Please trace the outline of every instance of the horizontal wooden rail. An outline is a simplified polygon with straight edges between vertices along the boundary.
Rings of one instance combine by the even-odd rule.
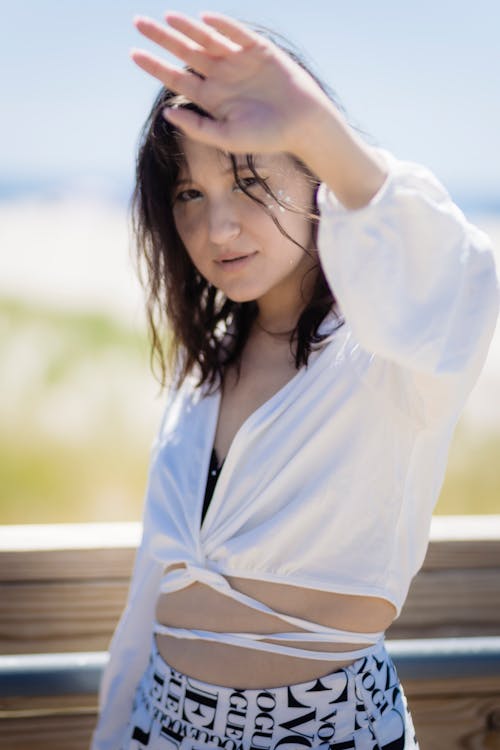
[[[0,661],[0,750],[88,750],[90,736],[96,720],[98,683],[107,659],[106,651],[113,630],[124,605],[141,528],[138,523],[0,527],[0,652],[5,655]],[[424,565],[415,578],[401,615],[386,632],[387,649],[393,658],[407,696],[422,750],[500,750],[500,515],[469,517],[435,517],[432,522],[429,548]]]

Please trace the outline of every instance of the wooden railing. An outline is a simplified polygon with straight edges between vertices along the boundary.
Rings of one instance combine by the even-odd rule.
[[[0,749],[5,750],[63,750],[87,749],[96,711],[96,690],[109,640],[124,603],[140,529],[138,524],[85,524],[77,525],[6,527],[0,528],[0,652],[5,655],[0,661]],[[500,749],[500,516],[434,518],[429,549],[423,568],[413,582],[403,613],[387,632],[388,647],[400,674],[413,716],[421,750]]]

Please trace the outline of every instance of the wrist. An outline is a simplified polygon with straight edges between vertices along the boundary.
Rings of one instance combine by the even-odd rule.
[[[348,209],[358,209],[368,204],[383,184],[388,174],[387,169],[373,148],[363,142],[350,126],[332,102],[325,97],[326,101],[315,102],[308,110],[307,119],[302,118],[301,135],[296,140],[292,152],[298,158],[323,182],[332,190],[340,202]]]

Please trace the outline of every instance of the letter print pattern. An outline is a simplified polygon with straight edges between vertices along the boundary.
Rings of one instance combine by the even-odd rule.
[[[290,686],[257,690],[227,688],[208,684],[177,672],[163,661],[153,642],[150,661],[136,692],[132,714],[121,750],[271,750],[420,750],[403,690],[393,663],[383,644],[376,652],[322,678]]]

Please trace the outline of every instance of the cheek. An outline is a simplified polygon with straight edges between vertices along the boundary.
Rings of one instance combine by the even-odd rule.
[[[174,213],[174,219],[177,232],[190,256],[196,252],[201,240],[202,228],[203,225],[200,216],[192,211],[182,210]]]
[[[311,248],[313,244],[313,223],[306,215],[312,211],[314,203],[314,197],[310,185],[291,185],[287,190],[286,183],[282,183],[280,188],[272,187],[275,192],[285,204],[289,203],[297,211],[289,210],[276,204],[273,205],[272,214],[286,233],[301,245],[307,248]],[[272,219],[269,219],[273,227],[273,231],[277,232],[283,241],[288,244],[290,250],[296,249],[300,253],[300,249],[284,236],[280,232],[279,228],[272,223]]]
[[[282,243],[286,246],[291,254],[303,254],[303,248],[309,249],[312,245],[312,224],[308,219],[300,215],[289,212],[277,214],[277,218],[283,230],[297,243],[302,247],[299,247],[280,232],[277,226],[275,230],[278,233]]]

